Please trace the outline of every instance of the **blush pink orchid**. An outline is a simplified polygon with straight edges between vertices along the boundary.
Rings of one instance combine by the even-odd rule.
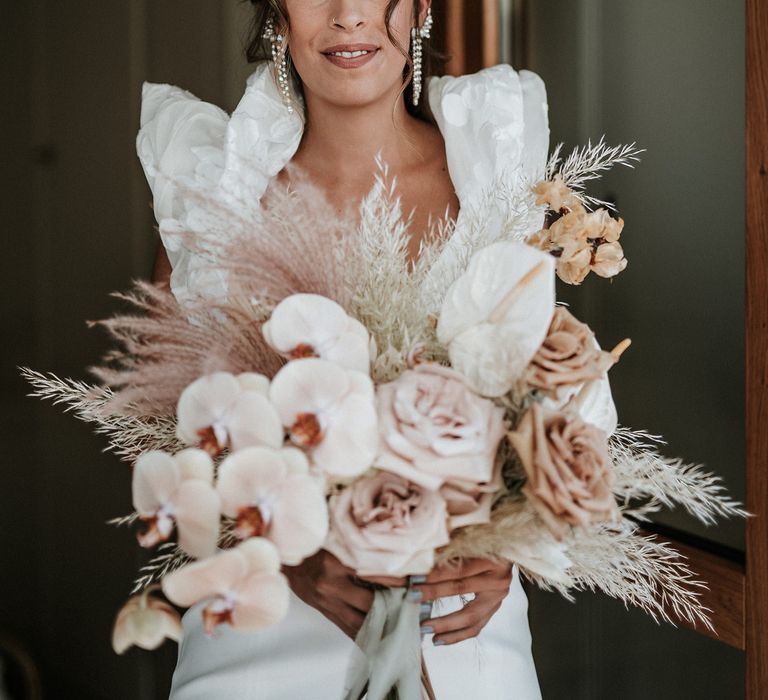
[[[262,327],[264,338],[271,347],[288,360],[312,357],[325,359],[348,369],[369,373],[371,357],[371,342],[369,334],[364,325],[348,315],[341,306],[329,298],[316,294],[301,293],[288,296],[276,306],[270,318]]]
[[[235,376],[223,371],[201,377],[183,391],[177,406],[177,435],[184,444],[198,446],[216,458],[226,448],[237,450],[252,446],[265,446],[277,449],[284,443],[284,433],[278,417],[267,396],[269,389],[269,380],[261,374],[245,373]]]
[[[330,361],[314,358],[290,361],[275,375],[270,387],[270,398],[293,443],[307,450],[312,463],[328,477],[343,480],[355,478],[371,466],[376,455],[378,440],[374,388],[371,378],[362,372],[346,369]]]
[[[188,554],[197,558],[209,557],[215,550],[218,537],[220,518],[220,498],[213,486],[213,463],[208,454],[199,449],[189,448],[172,456],[164,452],[155,450],[143,454],[137,459],[134,469],[132,483],[133,503],[139,517],[146,525],[145,531],[138,536],[139,544],[144,547],[152,547],[169,539],[175,527],[178,532],[178,544]]]
[[[290,591],[287,579],[280,571],[280,559],[275,545],[263,538],[250,538],[236,547],[205,560],[189,564],[165,576],[162,582],[162,589],[167,598],[177,605],[188,608],[200,602],[207,602],[202,611],[204,629],[208,635],[212,635],[219,624],[226,624],[243,631],[255,631],[279,622],[287,613],[290,596]]]
[[[323,482],[310,473],[308,460],[302,451],[291,447],[275,450],[251,446],[226,457],[219,467],[217,489],[221,497],[222,513],[236,520],[235,534],[241,539],[261,536],[267,538],[276,546],[283,564],[294,566],[319,550],[326,538],[328,527],[328,513]]]

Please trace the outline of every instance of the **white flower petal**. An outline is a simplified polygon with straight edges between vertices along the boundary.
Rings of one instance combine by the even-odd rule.
[[[282,446],[284,439],[284,431],[277,411],[264,394],[248,390],[240,393],[234,400],[225,418],[225,424],[230,437],[232,449],[237,451],[247,447],[258,446],[265,446],[277,449]]]
[[[221,503],[219,495],[210,484],[196,479],[191,479],[181,483],[174,498],[175,514],[177,525],[179,546],[186,552],[196,558],[209,557],[215,553],[219,532]]]
[[[554,311],[555,297],[555,263],[553,257],[526,244],[514,241],[492,243],[474,254],[465,272],[449,289],[440,314],[437,330],[439,341],[448,346],[452,367],[466,376],[474,388],[483,396],[500,396],[510,389],[544,340]]]
[[[238,380],[231,374],[223,372],[219,372],[203,376],[188,386],[182,393],[177,406],[177,416],[178,420],[177,433],[180,440],[186,444],[195,445],[199,442],[198,431],[209,427],[222,421],[231,404],[241,390]]]
[[[213,483],[214,467],[213,461],[209,455],[204,451],[196,448],[188,448],[176,454],[174,458],[179,468],[180,474],[182,480],[193,479],[199,480],[210,485]]]
[[[176,490],[181,479],[180,470],[175,460],[169,455],[161,451],[154,450],[142,454],[137,460],[133,472],[132,485],[133,505],[139,515],[143,517],[153,516],[161,506],[169,502]]]
[[[291,361],[280,369],[273,379],[270,388],[270,399],[277,410],[284,426],[289,427],[293,425],[298,414],[305,413],[318,413],[333,406],[350,391],[350,375],[344,368],[324,360],[312,358]]]
[[[219,467],[217,490],[221,497],[223,514],[235,518],[241,508],[256,505],[263,498],[268,498],[271,492],[287,478],[288,470],[285,462],[278,451],[266,448],[250,447],[239,451],[226,458]]]
[[[362,324],[347,315],[340,305],[328,298],[314,294],[295,294],[283,300],[274,310],[270,319],[263,327],[264,339],[278,352],[289,358],[301,346],[311,349],[315,356],[329,360],[348,368],[368,372],[370,363],[368,332]]]
[[[238,587],[236,604],[232,614],[232,627],[244,631],[255,631],[280,622],[287,615],[290,599],[290,590],[287,579],[283,574],[277,572],[271,573],[256,572],[249,575]]]
[[[242,391],[255,391],[266,396],[268,395],[270,381],[265,375],[251,372],[248,372],[237,375],[237,380]]]
[[[221,553],[213,557],[194,562],[176,570],[165,576],[162,581],[162,590],[166,597],[174,603],[183,607],[190,607],[198,602],[216,595],[227,595],[249,572],[249,560],[234,548]]]
[[[237,546],[235,550],[244,558],[248,566],[248,573],[277,573],[280,569],[280,559],[279,554],[274,544],[264,538],[251,538]]]
[[[323,484],[318,480],[308,475],[294,475],[287,478],[280,492],[280,497],[273,506],[272,518],[268,534],[270,541],[274,542],[280,554],[281,561],[286,565],[295,566],[301,563],[305,558],[314,554],[321,548],[328,532],[328,511]]]

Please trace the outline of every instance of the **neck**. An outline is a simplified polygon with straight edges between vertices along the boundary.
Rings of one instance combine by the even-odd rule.
[[[307,122],[296,158],[311,169],[322,169],[327,173],[330,165],[333,171],[333,179],[340,180],[366,178],[374,174],[374,159],[379,153],[386,164],[396,171],[420,156],[411,145],[415,141],[420,122],[408,113],[402,96],[398,97],[399,86],[394,90],[375,102],[359,106],[341,106],[327,101],[309,91],[305,92]]]

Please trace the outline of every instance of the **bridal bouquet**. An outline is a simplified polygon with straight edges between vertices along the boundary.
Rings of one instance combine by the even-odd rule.
[[[361,221],[338,217],[309,185],[271,189],[267,208],[229,191],[206,192],[186,183],[187,217],[160,222],[163,235],[195,253],[198,294],[180,304],[171,294],[143,282],[123,298],[140,311],[101,322],[121,344],[96,371],[96,386],[27,371],[36,395],[63,402],[109,437],[110,447],[133,466],[133,513],[114,522],[138,527],[139,545],[157,550],[115,623],[114,646],[119,653],[134,643],[150,649],[181,632],[175,608],[153,594],[159,587],[170,602],[185,608],[200,603],[206,631],[213,633],[220,624],[251,631],[279,622],[288,609],[289,587],[280,565],[297,565],[323,547],[362,576],[425,575],[436,565],[478,556],[515,561],[528,580],[569,597],[574,590],[596,589],[670,621],[669,613],[711,624],[694,588],[702,585],[672,548],[638,532],[639,523],[662,506],[680,505],[705,522],[746,513],[723,493],[719,478],[657,452],[658,437],[619,426],[607,374],[630,342],[603,351],[591,330],[555,300],[555,278],[577,285],[591,272],[608,279],[627,266],[619,240],[624,222],[584,192],[585,183],[613,165],[631,165],[639,153],[633,146],[609,148],[601,141],[562,159],[558,148],[540,181],[490,189],[485,203],[429,236],[415,261],[408,257],[408,228],[385,168],[361,208]],[[418,650],[418,605],[408,608],[404,592],[378,591],[388,615],[411,615]],[[384,631],[372,610],[365,634],[379,640]],[[384,694],[403,679],[389,678],[381,689]]]

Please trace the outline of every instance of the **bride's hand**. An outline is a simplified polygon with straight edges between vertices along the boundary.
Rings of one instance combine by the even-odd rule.
[[[321,549],[318,553],[308,558],[298,566],[292,567],[284,566],[283,570],[295,594],[306,603],[316,609],[354,640],[373,601],[373,591],[355,583],[353,578],[355,574],[353,570],[344,566],[335,556]]]
[[[512,565],[508,562],[480,559],[472,559],[457,567],[436,567],[428,575],[424,583],[412,584],[410,589],[421,593],[421,602],[428,602],[443,597],[473,593],[475,597],[460,610],[443,616],[422,620],[422,630],[427,628],[434,633],[433,644],[453,644],[477,636],[497,610],[508,593],[512,580]],[[387,579],[371,579],[386,585]]]

